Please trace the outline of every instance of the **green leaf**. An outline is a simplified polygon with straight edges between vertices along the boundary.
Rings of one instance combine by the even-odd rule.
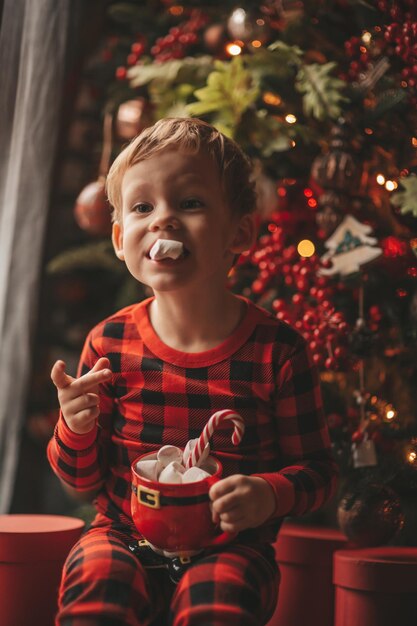
[[[394,109],[407,100],[407,91],[404,89],[390,89],[385,91],[378,95],[378,99],[375,108],[370,110],[369,118],[376,119],[380,117],[389,111]]]
[[[414,217],[417,217],[417,174],[410,174],[410,175],[399,180],[400,184],[404,189],[404,191],[399,191],[392,194],[391,198],[391,202],[394,206],[399,207],[402,214],[408,213],[412,213]]]
[[[299,65],[301,64],[301,60],[303,55],[303,51],[297,46],[293,45],[291,46],[287,44],[280,40],[276,41],[268,46],[268,50],[275,53],[275,57],[279,59],[280,63]]]
[[[195,85],[204,84],[207,76],[211,70],[213,65],[212,57],[207,55],[199,57],[187,57],[183,59],[167,61],[162,63],[149,62],[143,65],[135,65],[128,70],[127,75],[130,82],[130,86],[134,88],[146,85],[154,81],[159,81],[167,88],[174,83],[190,82]]]
[[[330,62],[325,64],[316,64],[302,65],[297,74],[295,87],[299,92],[303,93],[303,106],[305,114],[322,121],[328,118],[335,119],[340,116],[342,110],[341,103],[350,101],[349,99],[341,93],[346,86],[345,82],[337,78],[331,76],[331,72],[335,69],[336,63]]]
[[[129,24],[134,21],[136,21],[145,16],[143,9],[132,4],[128,2],[118,2],[118,3],[110,5],[107,10],[109,17],[116,22],[120,24]]]
[[[288,126],[268,114],[266,110],[263,109],[258,111],[253,115],[245,119],[245,128],[248,140],[251,146],[257,148],[262,156],[266,158],[270,157],[273,153],[282,152],[290,149],[291,141],[288,135]]]
[[[251,74],[244,66],[241,57],[235,57],[230,62],[215,61],[215,69],[209,74],[206,86],[195,91],[195,97],[200,101],[189,104],[187,108],[189,114],[193,116],[201,116],[217,112],[220,120],[229,128],[235,127],[239,122],[244,111],[248,109],[256,100],[259,94],[258,88],[254,86]]]
[[[295,46],[288,46],[280,41],[272,44],[266,48],[262,47],[258,49],[252,54],[247,56],[246,61],[247,65],[251,72],[254,81],[258,84],[268,76],[273,76],[275,80],[280,79],[284,79],[294,75],[294,71],[300,65],[302,53],[301,49]]]
[[[111,242],[105,241],[95,242],[85,245],[67,250],[60,254],[49,262],[46,269],[48,274],[57,274],[64,273],[80,269],[101,269],[119,273],[125,272],[125,266],[119,262],[115,256]]]

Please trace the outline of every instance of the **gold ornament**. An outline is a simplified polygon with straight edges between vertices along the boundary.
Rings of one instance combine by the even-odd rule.
[[[116,133],[120,139],[128,141],[132,139],[151,123],[149,114],[149,110],[144,99],[142,97],[124,102],[120,105],[116,115],[115,126]]]

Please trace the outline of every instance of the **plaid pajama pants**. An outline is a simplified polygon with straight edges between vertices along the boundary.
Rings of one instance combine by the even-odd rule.
[[[136,556],[131,553],[127,546],[131,539],[115,525],[90,529],[71,550],[64,567],[59,596],[59,608],[55,626],[150,626],[154,623],[175,626],[260,626],[269,620],[276,605],[279,582],[279,576],[272,547],[268,545],[257,545],[231,544],[218,551],[205,554],[187,569],[177,586],[173,584],[165,570],[144,569]]]

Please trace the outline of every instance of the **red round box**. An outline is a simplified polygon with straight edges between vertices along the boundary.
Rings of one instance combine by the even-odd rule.
[[[347,539],[339,530],[291,523],[283,523],[275,545],[276,559],[280,570],[281,578],[278,601],[275,613],[267,626],[333,626],[334,610],[334,590],[332,582],[332,567],[333,553],[346,545]]]
[[[417,626],[417,547],[404,547],[382,546],[380,547],[337,551],[334,556],[334,567],[333,580],[336,587],[335,604],[335,626],[391,626],[395,624],[403,626]]]
[[[0,590],[1,596],[0,607],[0,623],[9,626],[27,626],[34,623],[44,626],[52,626],[57,609],[58,590],[63,564],[70,549],[80,536],[84,527],[84,522],[80,519],[63,516],[15,514],[17,515],[0,515]]]

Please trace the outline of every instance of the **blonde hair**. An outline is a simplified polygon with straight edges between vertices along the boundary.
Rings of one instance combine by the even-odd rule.
[[[106,181],[106,190],[109,201],[113,208],[113,221],[121,221],[122,213],[122,195],[121,190],[123,177],[127,170],[138,162],[148,159],[167,149],[177,149],[191,155],[204,151],[211,157],[218,167],[222,185],[233,214],[240,216],[251,213],[256,209],[255,183],[251,179],[252,167],[249,159],[236,142],[224,135],[208,123],[195,118],[166,118],[158,121],[154,125],[143,130],[117,157],[110,168]]]

